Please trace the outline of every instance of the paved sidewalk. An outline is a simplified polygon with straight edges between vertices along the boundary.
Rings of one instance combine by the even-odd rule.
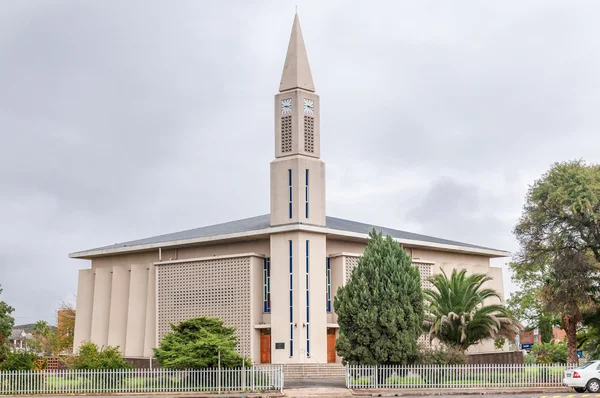
[[[345,388],[333,387],[304,387],[298,388],[284,389],[284,393],[286,397],[318,398],[323,398],[325,397],[330,398],[353,397],[352,391]]]
[[[379,389],[375,390],[367,389],[358,389],[352,390],[352,394],[356,396],[373,396],[382,397],[405,396],[455,396],[478,395],[538,395],[542,394],[549,395],[564,393],[574,393],[573,389],[565,387],[541,387],[537,388],[488,388],[484,389],[480,388],[452,389]]]

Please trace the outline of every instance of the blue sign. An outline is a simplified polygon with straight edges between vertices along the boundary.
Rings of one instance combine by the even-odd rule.
[[[521,344],[521,349],[531,349],[533,345],[534,344]]]
[[[576,351],[578,358],[582,358],[583,357],[583,353],[582,350],[578,350]]]

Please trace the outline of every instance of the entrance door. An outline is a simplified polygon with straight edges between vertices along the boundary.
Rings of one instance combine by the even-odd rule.
[[[260,349],[261,357],[260,355],[261,364],[271,364],[271,338],[270,329],[262,329],[260,337]]]
[[[335,349],[336,337],[336,330],[332,328],[328,328],[330,329],[327,329],[327,362],[330,363],[335,363],[336,361],[336,353]]]

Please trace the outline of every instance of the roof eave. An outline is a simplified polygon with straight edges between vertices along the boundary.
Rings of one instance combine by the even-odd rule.
[[[288,232],[297,230],[322,233],[333,236],[337,236],[341,238],[352,238],[362,240],[368,240],[368,234],[334,229],[324,227],[302,224],[288,224],[279,226],[270,227],[258,230],[196,238],[120,247],[88,250],[69,254],[69,258],[80,259],[90,259],[97,257],[127,253],[146,251],[161,248],[161,249],[178,247],[204,243],[251,238],[257,238],[283,232]],[[417,240],[394,238],[394,240],[405,246],[419,248],[425,248],[453,252],[486,256],[491,258],[508,257],[512,255],[510,252],[501,250],[446,244]]]

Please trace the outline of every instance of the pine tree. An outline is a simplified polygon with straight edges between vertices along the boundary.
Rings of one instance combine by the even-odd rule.
[[[412,266],[412,260],[403,248],[389,236],[384,237],[374,230],[370,234],[369,243],[346,285],[339,288],[334,301],[334,307],[337,314],[340,334],[336,344],[337,353],[343,358],[344,363],[369,365],[380,364],[404,364],[416,362],[418,355],[418,346],[417,341],[423,331],[424,311],[423,295],[421,290],[419,270]]]

